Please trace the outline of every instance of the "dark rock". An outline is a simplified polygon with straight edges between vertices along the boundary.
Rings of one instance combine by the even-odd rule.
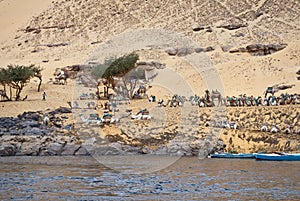
[[[36,34],[37,34],[41,32],[41,29],[37,29],[32,32]]]
[[[204,48],[198,47],[199,48],[195,48],[194,51],[197,53],[204,52],[206,50]]]
[[[183,48],[178,48],[177,55],[177,56],[182,57],[193,53],[195,51],[193,49],[185,47],[181,47]]]
[[[40,127],[41,124],[37,121],[31,120],[27,120],[29,121],[26,121],[22,123],[21,123],[20,127],[22,128],[31,127]]]
[[[55,142],[51,143],[50,143],[46,145],[47,146],[41,148],[40,151],[39,155],[44,156],[49,156],[60,155],[63,147],[63,145],[59,143]]]
[[[71,108],[61,107],[57,109],[48,113],[51,115],[53,115],[65,113],[72,113],[72,109]]]
[[[227,52],[233,47],[230,45],[226,45],[228,46],[222,46],[221,48],[223,52]]]
[[[78,151],[75,152],[75,155],[90,155],[89,151],[87,151],[87,149],[81,146]]]
[[[11,145],[0,145],[0,156],[14,156],[16,154],[16,150],[15,146]]]
[[[208,46],[210,47],[206,47],[204,51],[207,52],[209,52],[215,50],[214,47]]]
[[[194,24],[192,28],[194,32],[197,32],[201,30],[205,30],[203,29],[205,28],[197,24],[195,24],[195,26]]]
[[[212,28],[211,27],[207,27],[206,30],[206,32],[210,33],[213,32]]]
[[[246,27],[249,25],[245,24],[231,24],[227,25],[223,25],[216,27],[218,28],[222,28],[230,30],[233,30],[238,29],[242,27]]]
[[[244,47],[236,49],[231,50],[229,51],[230,53],[243,52],[247,52],[254,56],[262,56],[274,53],[274,52],[279,51],[283,49],[288,45],[286,44],[252,44],[250,45],[249,45],[244,48]]]
[[[80,146],[80,145],[71,144],[67,144],[62,148],[61,155],[75,155],[76,151],[77,153],[81,147]]]
[[[28,119],[28,120],[30,119],[36,121],[40,121],[41,119],[41,117],[38,113],[34,112],[24,112],[23,114],[16,116],[19,118],[17,119],[23,120]]]
[[[30,135],[43,135],[44,134],[43,131],[39,128],[34,127],[25,131],[28,132],[25,134]]]
[[[242,33],[238,33],[231,36],[236,37],[244,37],[246,35]]]
[[[166,52],[167,53],[171,56],[175,56],[177,53],[177,49],[170,49],[166,50]]]
[[[300,75],[300,69],[295,73],[298,75]]]

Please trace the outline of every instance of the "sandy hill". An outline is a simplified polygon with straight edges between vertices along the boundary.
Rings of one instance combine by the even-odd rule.
[[[44,75],[43,89],[48,91],[48,103],[40,103],[41,94],[34,92],[35,85],[34,81],[23,95],[30,93],[29,102],[16,105],[11,103],[1,103],[2,107],[1,115],[11,115],[18,114],[21,110],[38,109],[45,109],[65,104],[72,99],[72,84],[67,86],[55,86],[46,82],[52,77],[55,68],[75,64],[82,64],[88,62],[101,43],[123,32],[143,28],[159,28],[182,34],[192,39],[201,47],[213,47],[214,50],[206,53],[218,71],[222,80],[226,95],[238,95],[244,93],[256,95],[261,95],[267,86],[282,83],[296,85],[285,92],[294,93],[300,91],[300,86],[296,73],[300,68],[300,4],[298,0],[283,1],[265,0],[243,0],[239,1],[219,0],[169,0],[165,1],[155,0],[150,1],[144,0],[105,0],[101,1],[91,0],[87,1],[79,0],[29,0],[25,2],[14,0],[0,0],[0,24],[2,28],[0,42],[0,66],[4,67],[8,64],[36,64],[45,68]],[[203,81],[192,73],[190,65],[183,59],[179,57],[172,57],[163,52],[156,55],[145,52],[142,59],[156,59],[166,63],[167,67],[177,70],[195,88],[201,93],[206,87]],[[231,53],[228,51],[260,43],[258,44],[288,44],[285,48],[272,54],[257,56],[242,52]]]

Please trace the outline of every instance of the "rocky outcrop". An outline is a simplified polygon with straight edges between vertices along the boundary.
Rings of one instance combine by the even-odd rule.
[[[76,127],[76,132],[68,131],[62,123],[60,127],[54,124],[48,128],[52,129],[45,134],[44,126],[39,122],[41,117],[39,113],[25,113],[14,118],[10,117],[5,118],[1,118],[1,124],[2,129],[11,127],[14,132],[8,130],[2,131],[0,139],[0,156],[27,155],[73,155],[102,154],[106,155],[133,154],[153,154],[189,156],[194,155],[205,156],[213,152],[241,152],[246,153],[250,152],[271,151],[300,152],[300,123],[299,125],[300,111],[298,105],[288,105],[290,106],[266,107],[249,107],[235,108],[229,107],[221,113],[212,114],[212,108],[200,108],[201,112],[191,112],[177,124],[166,124],[163,129],[150,126],[151,121],[135,121],[128,119],[128,123],[124,122],[120,125],[108,125],[102,128],[103,135],[99,135],[97,130],[94,133],[92,125],[80,125]],[[261,132],[260,129],[263,124],[267,124],[269,130],[275,122],[278,127],[279,133]],[[223,128],[221,122],[225,120],[237,124],[237,129]],[[69,110],[60,108],[47,114],[56,116],[66,114],[70,111]],[[17,133],[16,130],[22,130],[20,122],[24,122],[24,128],[26,128],[24,134]],[[175,108],[170,108],[169,112],[177,113]],[[63,128],[67,133],[58,132]],[[288,124],[290,132],[285,131]]]
[[[65,155],[87,155],[89,154],[85,148],[81,145],[76,137],[64,136],[40,136],[32,135],[20,136],[4,135],[1,137],[0,150],[0,156],[42,156]]]
[[[162,63],[158,61],[139,61],[136,63],[137,67],[147,68],[151,68],[152,67],[156,69],[162,69],[166,68],[166,64]]]
[[[62,107],[55,110],[46,113],[40,112],[26,112],[16,117],[0,117],[0,135],[18,135],[16,136],[23,135],[38,135],[36,136],[45,135],[49,135],[56,131],[60,130],[65,130],[69,129],[70,125],[63,125],[64,118],[59,116],[61,114],[67,114],[73,112],[68,108]],[[45,115],[49,117],[49,125],[46,125],[42,122]]]
[[[215,50],[215,48],[211,46],[204,48],[199,47],[197,48],[182,47],[180,48],[174,48],[166,50],[166,53],[168,53],[168,55],[172,56],[176,56],[183,57],[188,55],[194,53],[209,52]]]
[[[239,53],[237,52],[245,53],[245,52],[249,53],[254,56],[261,56],[268,55],[273,53],[284,49],[287,45],[288,44],[251,44],[253,45],[248,45],[248,46],[235,49],[232,49],[228,52],[233,53]]]

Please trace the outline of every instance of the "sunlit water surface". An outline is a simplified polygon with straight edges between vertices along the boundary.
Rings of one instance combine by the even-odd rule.
[[[119,157],[117,161],[111,160],[114,164],[108,168],[97,161],[92,157],[84,156],[86,157],[4,157],[0,158],[0,196],[1,200],[300,200],[300,162],[271,162],[250,160],[208,159],[201,160],[196,157],[184,157],[166,168],[153,172],[138,174],[132,174],[136,168],[134,164],[128,165],[128,158]],[[110,160],[109,157],[105,160]],[[117,167],[113,169],[110,167]]]

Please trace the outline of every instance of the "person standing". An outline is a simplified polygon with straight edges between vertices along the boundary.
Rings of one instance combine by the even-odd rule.
[[[42,100],[45,101],[46,99],[46,95],[47,97],[45,90],[42,95]]]

